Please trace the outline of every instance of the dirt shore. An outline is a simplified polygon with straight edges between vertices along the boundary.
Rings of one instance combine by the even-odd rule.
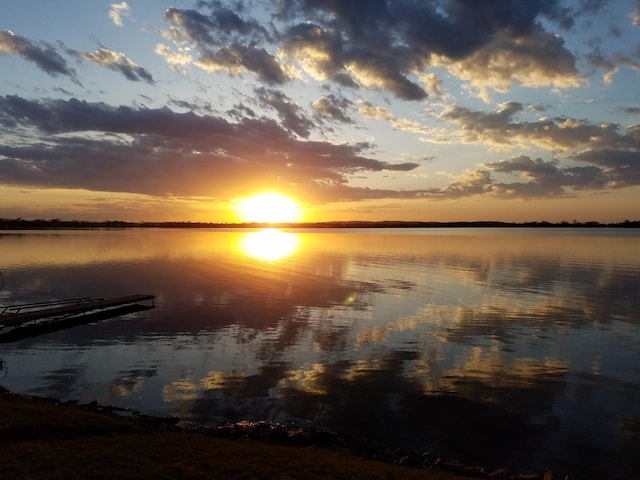
[[[219,478],[248,479],[389,479],[460,480],[470,477],[438,469],[431,470],[362,458],[337,445],[320,446],[316,445],[294,446],[277,445],[248,438],[236,439],[222,438],[176,427],[171,420],[132,415],[127,416],[109,409],[65,404],[52,400],[13,394],[0,388],[0,479],[83,479],[88,478],[153,479],[186,478],[190,479]]]

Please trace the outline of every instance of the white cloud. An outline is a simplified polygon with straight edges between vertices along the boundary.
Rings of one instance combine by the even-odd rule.
[[[186,51],[172,51],[171,48],[164,44],[158,43],[155,48],[155,53],[164,58],[168,65],[174,70],[182,74],[186,73],[182,67],[192,64],[194,60],[192,56]]]
[[[123,26],[122,19],[123,16],[129,16],[131,11],[129,5],[123,1],[124,2],[111,4],[111,9],[108,15],[115,25],[121,27]]]
[[[78,57],[82,58],[91,62],[111,69],[120,72],[128,79],[132,81],[137,81],[142,80],[153,84],[153,77],[146,69],[136,64],[122,53],[113,51],[103,48],[92,52],[77,52]]]
[[[640,27],[640,5],[633,10],[633,12],[629,13],[628,16],[632,21],[632,25],[635,27]]]

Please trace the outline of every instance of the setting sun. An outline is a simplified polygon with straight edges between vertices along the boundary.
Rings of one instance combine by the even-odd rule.
[[[268,192],[245,198],[239,200],[237,210],[238,215],[243,222],[252,223],[252,222],[265,223],[296,222],[300,220],[301,214],[301,210],[300,206],[297,202],[286,196],[278,193]]]

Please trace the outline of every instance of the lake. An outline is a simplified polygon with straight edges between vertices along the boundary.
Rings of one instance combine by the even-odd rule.
[[[437,228],[429,229],[346,229],[342,230],[148,229],[0,232],[0,306],[88,296],[109,298],[139,293],[156,295],[154,309],[0,345],[0,385],[13,391],[87,403],[91,401],[211,425],[240,420],[263,420],[328,428],[383,444],[430,452],[469,464],[581,474],[578,478],[633,478],[640,468],[640,233],[637,229],[521,228],[487,229]]]

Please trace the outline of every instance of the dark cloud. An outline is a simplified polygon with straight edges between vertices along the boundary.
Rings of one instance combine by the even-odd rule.
[[[631,126],[624,129],[619,124],[607,123],[593,124],[584,120],[568,118],[544,118],[531,122],[519,122],[515,120],[523,110],[523,105],[514,101],[503,104],[494,112],[486,112],[455,106],[445,111],[439,118],[457,124],[454,130],[447,129],[430,132],[429,141],[476,143],[508,149],[515,147],[534,146],[553,151],[563,151],[566,157],[581,164],[561,168],[559,160],[545,161],[541,158],[533,159],[525,155],[502,161],[486,163],[485,167],[496,173],[518,175],[521,180],[511,183],[501,183],[492,179],[489,191],[499,197],[517,197],[524,198],[565,196],[581,190],[601,190],[640,185],[640,126]]]
[[[519,156],[512,159],[494,163],[488,163],[487,166],[498,172],[506,172],[510,173],[515,172],[527,172],[534,178],[542,178],[556,175],[558,171],[557,166],[559,162],[555,160],[548,162],[543,161],[541,158],[534,160],[527,156]]]
[[[509,33],[501,32],[492,37],[491,41],[468,56],[455,62],[446,59],[440,62],[444,66],[453,74],[477,89],[480,96],[487,100],[489,89],[505,93],[514,85],[533,87],[553,86],[559,88],[578,87],[584,82],[576,67],[576,59],[573,53],[567,49],[562,38],[538,28],[529,35],[519,38],[514,38]]]
[[[338,72],[333,75],[332,80],[339,85],[349,88],[353,88],[355,89],[361,87],[355,80],[352,75],[346,72]]]
[[[196,64],[205,70],[212,71],[225,70],[233,75],[240,75],[244,70],[254,72],[262,80],[270,84],[283,84],[287,79],[287,77],[273,55],[263,48],[254,46],[232,45],[227,45],[215,51],[202,49]]]
[[[294,132],[300,136],[306,138],[310,135],[310,131],[314,124],[302,114],[299,106],[282,92],[271,89],[260,88],[256,89],[256,93],[259,101],[263,104],[269,106],[277,111],[281,121],[282,126],[288,130]]]
[[[0,124],[6,126],[17,126],[32,127],[49,134],[95,131],[100,132],[155,135],[171,137],[194,136],[203,135],[212,130],[223,133],[230,132],[232,128],[225,120],[214,117],[200,117],[192,113],[177,114],[167,108],[153,110],[126,106],[112,107],[102,103],[91,103],[75,99],[33,101],[17,96],[0,97]]]
[[[498,196],[528,198],[562,196],[566,195],[565,186],[572,190],[601,189],[606,187],[612,180],[602,169],[595,166],[579,166],[560,168],[557,160],[546,162],[540,158],[534,160],[527,156],[521,156],[499,162],[487,163],[486,166],[496,172],[519,173],[528,182],[497,183],[493,186],[493,190]]]
[[[350,39],[344,37],[344,32],[337,29],[328,29],[318,24],[304,23],[288,28],[283,41],[283,49],[289,56],[298,60],[308,72],[318,78],[334,80],[342,84],[363,86],[369,88],[391,90],[397,97],[407,100],[420,100],[426,98],[426,92],[414,81],[407,78],[406,74],[409,69],[407,53],[403,47],[395,51],[390,47],[379,45],[380,50],[373,55],[371,49],[372,45],[355,46],[351,44]],[[376,38],[376,43],[380,43]]]
[[[266,29],[253,20],[244,20],[235,12],[217,2],[200,2],[199,6],[211,10],[207,15],[191,9],[170,8],[165,11],[164,18],[174,25],[170,32],[175,41],[189,41],[196,44],[199,54],[196,64],[205,70],[212,71],[224,70],[234,75],[247,71],[254,72],[262,80],[271,84],[283,84],[288,78],[273,54],[259,45],[272,37]]]
[[[74,70],[68,66],[67,62],[50,44],[37,45],[27,38],[19,36],[8,30],[2,30],[0,34],[0,53],[10,53],[19,55],[28,60],[33,62],[42,70],[52,76],[65,75],[75,80],[76,74]],[[113,70],[122,74],[131,81],[143,81],[154,84],[153,76],[144,68],[136,64],[122,53],[112,51],[105,48],[101,48],[93,52],[82,52],[69,49],[63,49],[69,54],[83,61],[87,61]]]
[[[0,179],[7,184],[90,189],[102,191],[134,192],[155,195],[233,195],[254,185],[291,190],[309,201],[339,201],[384,198],[415,198],[452,199],[480,195],[490,195],[502,198],[527,198],[566,196],[582,190],[603,190],[640,185],[640,127],[629,127],[623,135],[617,125],[588,125],[570,119],[518,124],[513,119],[524,107],[512,101],[489,115],[458,108],[449,110],[447,118],[460,124],[463,137],[468,140],[506,142],[497,132],[507,128],[511,130],[511,141],[532,136],[528,141],[581,149],[566,154],[579,164],[562,167],[558,160],[546,161],[523,156],[485,164],[483,169],[469,170],[459,175],[451,175],[449,184],[441,188],[401,191],[390,189],[357,188],[349,185],[349,178],[368,172],[392,171],[409,172],[419,167],[417,163],[390,163],[367,157],[364,153],[376,146],[370,144],[338,145],[326,142],[296,140],[289,132],[306,134],[304,117],[297,115],[297,105],[280,92],[263,89],[257,92],[260,100],[278,110],[283,126],[264,118],[244,118],[235,123],[210,115],[197,115],[192,111],[177,113],[167,108],[155,109],[110,106],[103,103],[90,103],[74,99],[34,101],[15,96],[0,97],[0,123],[13,137],[6,136],[0,150]],[[40,132],[29,145],[20,144],[21,132]],[[505,182],[509,175],[517,175],[517,181]],[[241,117],[246,110],[238,110]]]
[[[617,188],[640,185],[640,148],[634,149],[587,149],[574,156],[578,160],[598,165],[603,168],[612,183],[612,187]]]
[[[489,113],[458,106],[454,106],[441,113],[440,119],[456,124],[456,129],[440,131],[439,135],[429,139],[435,141],[451,139],[468,143],[481,143],[494,146],[511,147],[522,145],[533,145],[551,150],[568,150],[580,147],[604,148],[611,147],[640,149],[640,141],[637,132],[630,128],[625,132],[619,124],[609,123],[594,124],[584,120],[560,117],[556,118],[544,118],[530,122],[517,122],[515,117],[523,111],[523,105],[516,102],[508,102],[499,106],[498,110]]]
[[[318,202],[360,198],[375,198],[394,196],[397,192],[353,188],[348,186],[348,176],[369,171],[411,171],[419,166],[413,163],[389,163],[362,156],[369,144],[337,145],[326,142],[297,141],[271,119],[245,119],[234,124],[218,117],[173,112],[167,108],[153,109],[109,106],[103,103],[89,103],[73,99],[68,101],[59,100],[33,101],[14,96],[0,97],[0,124],[16,132],[27,130],[40,132],[39,139],[24,146],[14,139],[0,146],[0,179],[1,183],[49,187],[80,188],[103,191],[144,193],[159,196],[217,195],[234,197],[245,188],[250,189],[257,185],[295,191],[299,197]]]
[[[312,70],[332,79],[339,73],[347,72],[366,87],[389,89],[401,99],[418,100],[427,97],[424,89],[416,80],[410,79],[413,73],[424,71],[434,63],[433,56],[441,57],[439,62],[464,78],[492,88],[507,89],[512,81],[525,85],[537,86],[553,84],[561,87],[574,86],[580,83],[573,54],[565,47],[562,39],[543,30],[539,21],[542,16],[569,28],[572,22],[572,12],[555,1],[544,0],[524,2],[484,2],[457,0],[439,2],[387,1],[364,1],[336,2],[328,0],[286,0],[280,3],[281,18],[292,21],[299,17],[307,19],[287,29],[284,39],[285,50],[311,65]],[[455,68],[458,62],[462,63],[461,68]],[[501,83],[495,86],[496,77]]]
[[[196,101],[189,101],[173,98],[170,97],[167,103],[167,105],[176,107],[181,110],[198,113],[205,114],[210,114],[214,112],[214,110],[210,102],[200,99]]]
[[[577,191],[587,190],[600,191],[625,186],[640,185],[640,176],[636,167],[633,173],[635,177],[623,185],[618,183],[618,174],[613,170],[594,165],[560,167],[558,160],[546,161],[539,158],[534,160],[525,155],[497,162],[491,162],[484,165],[485,169],[468,170],[459,176],[452,176],[451,181],[447,186],[415,192],[407,192],[406,198],[429,198],[435,200],[447,200],[482,195],[489,195],[499,199],[515,199],[552,198],[574,196]],[[493,173],[515,175],[519,178],[512,182],[500,181],[494,177]]]
[[[216,43],[212,34],[215,29],[215,25],[210,18],[194,10],[185,10],[172,7],[164,11],[164,18],[182,30],[172,30],[172,33],[176,36],[178,40],[183,40],[187,39],[199,44],[210,45]]]
[[[492,130],[501,129],[508,125],[512,118],[517,114],[523,111],[524,105],[518,102],[507,102],[500,105],[496,112],[486,113],[484,111],[474,110],[456,106],[445,112],[441,118],[458,123],[464,128],[468,128],[486,130]]]
[[[610,53],[604,52],[597,46],[593,51],[586,56],[588,61],[591,66],[604,72],[603,76],[605,83],[609,84],[613,79],[614,74],[618,72],[620,66],[625,66],[633,70],[640,70],[640,58],[636,60],[630,56],[617,52]]]
[[[331,94],[331,95],[321,97],[313,103],[312,108],[316,115],[322,118],[326,118],[345,123],[353,123],[353,120],[344,112],[351,106],[351,102],[344,98],[339,98],[335,95]]]
[[[526,2],[481,2],[466,0],[448,0],[436,2],[417,2],[410,0],[352,0],[346,3],[327,0],[284,0],[264,5],[267,13],[272,13],[272,23],[265,27],[242,8],[233,10],[219,2],[200,2],[196,9],[168,8],[164,17],[172,25],[168,33],[177,42],[190,42],[199,53],[197,65],[210,70],[225,70],[234,75],[246,70],[256,73],[261,79],[272,84],[281,84],[293,78],[284,63],[289,62],[315,78],[332,81],[339,85],[389,91],[400,99],[418,101],[427,98],[427,86],[420,77],[434,66],[443,67],[478,88],[506,91],[514,84],[529,86],[553,85],[562,88],[580,85],[582,80],[576,69],[574,56],[559,36],[544,29],[541,19],[545,18],[565,28],[571,28],[575,17],[593,12],[597,2],[584,3],[576,10],[563,6],[559,0],[533,0]]]
[[[226,112],[230,117],[235,119],[240,120],[244,118],[255,118],[257,115],[255,111],[247,106],[243,104],[235,104],[231,109]]]
[[[109,50],[104,48],[101,48],[93,52],[72,52],[79,58],[105,67],[122,74],[129,80],[134,81],[144,81],[150,84],[154,83],[152,75],[145,69],[136,64],[122,53]]]
[[[25,59],[34,63],[42,70],[48,74],[54,76],[63,75],[71,77],[75,77],[75,72],[68,65],[66,61],[51,45],[44,43],[40,47],[27,38],[17,35],[9,30],[2,30],[0,33],[0,53],[7,53],[19,55]]]
[[[428,196],[437,199],[455,199],[484,194],[490,192],[492,187],[493,182],[489,171],[483,170],[468,170],[456,178],[447,186],[441,189],[435,189],[424,192],[422,196]]]
[[[248,38],[250,42],[260,42],[271,38],[269,32],[257,22],[253,20],[246,20],[240,17],[237,12],[242,9],[231,10],[219,2],[199,2],[198,5],[209,10],[208,15],[192,9],[182,9],[171,7],[164,12],[164,19],[181,29],[175,33],[200,45],[217,45],[223,42],[235,41],[241,38]]]

